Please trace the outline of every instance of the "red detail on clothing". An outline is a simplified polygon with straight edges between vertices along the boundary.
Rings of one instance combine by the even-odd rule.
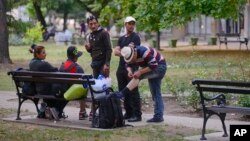
[[[75,64],[74,64],[75,63],[69,60],[65,62],[64,65],[64,70],[68,70],[67,72],[74,73],[78,72],[77,71],[77,68]],[[73,64],[74,66],[69,70],[67,69],[72,66]]]

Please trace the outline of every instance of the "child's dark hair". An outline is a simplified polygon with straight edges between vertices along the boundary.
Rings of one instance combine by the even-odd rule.
[[[88,23],[93,20],[96,20],[98,23],[98,21],[97,17],[96,17],[92,15],[87,18],[87,23]]]

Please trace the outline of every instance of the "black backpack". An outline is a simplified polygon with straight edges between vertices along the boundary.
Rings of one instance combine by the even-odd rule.
[[[106,96],[100,99],[98,99],[98,107],[96,111],[96,113],[93,117],[92,123],[92,127],[97,128],[113,128],[125,126],[125,122],[122,111],[120,99],[113,97],[109,95],[106,95]]]

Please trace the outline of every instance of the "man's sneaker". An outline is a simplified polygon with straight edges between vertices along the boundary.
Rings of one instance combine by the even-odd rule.
[[[149,122],[154,122],[158,123],[159,122],[163,122],[165,120],[162,118],[154,118],[156,117],[153,118],[146,121]]]
[[[53,107],[51,108],[50,109],[50,110],[54,119],[54,120],[59,121],[59,112]]]
[[[88,116],[89,115],[85,112],[87,111],[83,112],[79,112],[79,120],[85,120]]]
[[[125,113],[123,117],[124,117],[125,121],[126,120],[132,117],[130,114]]]

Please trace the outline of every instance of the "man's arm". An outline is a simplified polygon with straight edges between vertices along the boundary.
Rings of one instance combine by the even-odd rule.
[[[143,68],[135,72],[133,76],[134,78],[139,79],[141,75],[145,74],[146,73],[150,72],[153,70],[149,67],[144,67],[146,68]]]
[[[112,49],[110,39],[109,33],[105,31],[104,33],[104,37],[103,40],[105,41],[103,41],[105,49],[106,49],[106,57],[105,64],[108,65],[110,64],[111,57],[112,53]]]
[[[121,47],[120,46],[122,38],[121,36],[118,40],[117,46],[115,47],[114,52],[115,56],[121,56]]]

